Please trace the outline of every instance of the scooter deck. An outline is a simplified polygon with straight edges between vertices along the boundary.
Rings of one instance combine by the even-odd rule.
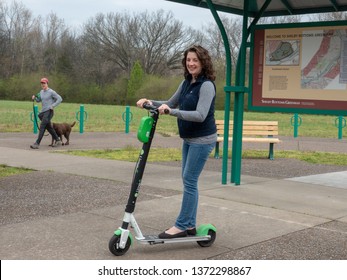
[[[176,243],[191,242],[204,241],[208,241],[212,238],[211,237],[210,235],[200,236],[191,236],[175,238],[166,239],[162,239],[157,236],[159,235],[144,235],[144,238],[142,239],[137,239],[139,243],[144,244],[148,244],[153,245],[157,244],[170,243]]]

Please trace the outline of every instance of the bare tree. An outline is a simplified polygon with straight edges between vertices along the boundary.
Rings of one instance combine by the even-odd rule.
[[[175,69],[181,58],[181,53],[186,46],[199,40],[199,32],[194,33],[191,29],[184,29],[182,23],[174,19],[171,12],[165,13],[161,10],[157,12],[150,14],[146,12],[136,15],[131,16],[128,14],[111,13],[106,15],[100,14],[93,18],[84,26],[83,41],[89,48],[100,53],[101,56],[104,60],[112,62],[128,75],[129,75],[135,61],[140,61],[145,72],[149,74],[163,74],[169,69]]]
[[[90,19],[84,26],[84,30],[82,40],[84,45],[93,52],[98,53],[103,60],[112,62],[120,67],[119,68],[127,72],[130,72],[131,66],[130,58],[134,56],[134,50],[135,40],[139,37],[137,29],[139,24],[127,14],[124,15],[111,13],[107,15],[99,14],[95,17]]]
[[[69,37],[69,29],[65,25],[64,20],[58,18],[56,14],[51,13],[46,16],[44,20],[44,25],[42,31],[43,62],[43,69],[49,73],[53,71],[56,71],[59,55],[61,53],[62,43],[64,39]]]
[[[50,73],[56,69],[59,57],[62,53],[62,45],[65,38],[71,38],[68,30],[65,26],[64,21],[58,18],[55,14],[51,13],[43,19],[41,17],[33,18],[31,12],[27,9],[21,3],[14,1],[9,7],[0,2],[0,55],[2,66],[0,73],[1,77],[7,78],[17,74],[21,75],[34,71],[38,71]]]
[[[236,64],[238,55],[242,36],[242,22],[241,17],[233,16],[230,17],[226,16],[221,16],[221,20],[223,24],[225,30],[228,38],[233,68]],[[216,23],[212,24],[208,24],[206,28],[206,43],[208,48],[211,52],[216,64],[218,68],[223,68],[225,71],[225,56],[226,56],[224,44],[220,31]]]
[[[283,16],[267,17],[263,17],[259,19],[258,23],[261,24],[277,24],[288,23],[292,23],[301,22],[303,18],[303,16],[299,15],[293,15],[289,16]]]
[[[1,40],[0,55],[2,59],[3,68],[2,71],[2,76],[9,77],[15,74],[23,74],[29,47],[30,37],[30,32],[32,27],[35,23],[35,20],[33,20],[31,12],[18,2],[14,1],[11,6],[6,6],[0,2],[0,36]]]
[[[151,74],[160,74],[165,73],[167,69],[177,69],[177,67],[181,68],[182,51],[189,45],[195,44],[200,42],[202,37],[199,32],[195,32],[191,29],[184,29],[182,22],[175,20],[171,11],[165,14],[163,10],[159,10],[150,14],[146,12],[139,15],[138,19],[141,22],[140,29],[139,45],[137,46],[138,52],[141,56],[137,58],[142,62],[145,72]]]

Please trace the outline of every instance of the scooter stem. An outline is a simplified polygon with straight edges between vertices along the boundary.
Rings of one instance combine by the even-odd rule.
[[[145,168],[149,153],[156,127],[158,118],[159,118],[159,113],[157,109],[152,108],[150,111],[151,116],[153,119],[152,127],[149,136],[148,142],[143,144],[142,149],[140,153],[138,161],[135,168],[134,175],[132,182],[131,189],[128,200],[125,210],[126,213],[130,214],[134,213],[136,201],[138,196],[141,183]],[[129,221],[123,221],[122,228],[127,229],[129,224]]]

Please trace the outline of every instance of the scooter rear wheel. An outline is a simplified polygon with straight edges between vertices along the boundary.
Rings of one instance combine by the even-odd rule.
[[[120,240],[120,236],[116,235],[113,235],[109,242],[109,248],[110,252],[116,256],[121,256],[125,254],[127,252],[130,247],[131,243],[131,241],[130,237],[128,237],[125,248],[120,248],[119,245]]]
[[[210,247],[214,242],[216,238],[216,232],[213,230],[209,230],[207,234],[211,236],[211,239],[207,241],[197,241],[198,244],[202,247]]]

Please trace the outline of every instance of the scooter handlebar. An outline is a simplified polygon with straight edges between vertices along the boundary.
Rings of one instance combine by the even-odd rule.
[[[159,108],[155,106],[150,104],[151,103],[146,102],[144,103],[142,104],[144,105],[142,105],[144,109],[149,110],[156,110]],[[167,109],[165,109],[164,112],[165,114],[169,114],[171,112]]]
[[[143,103],[142,107],[147,110],[154,110],[159,109],[155,106],[150,104],[151,103],[146,102],[144,103]]]

